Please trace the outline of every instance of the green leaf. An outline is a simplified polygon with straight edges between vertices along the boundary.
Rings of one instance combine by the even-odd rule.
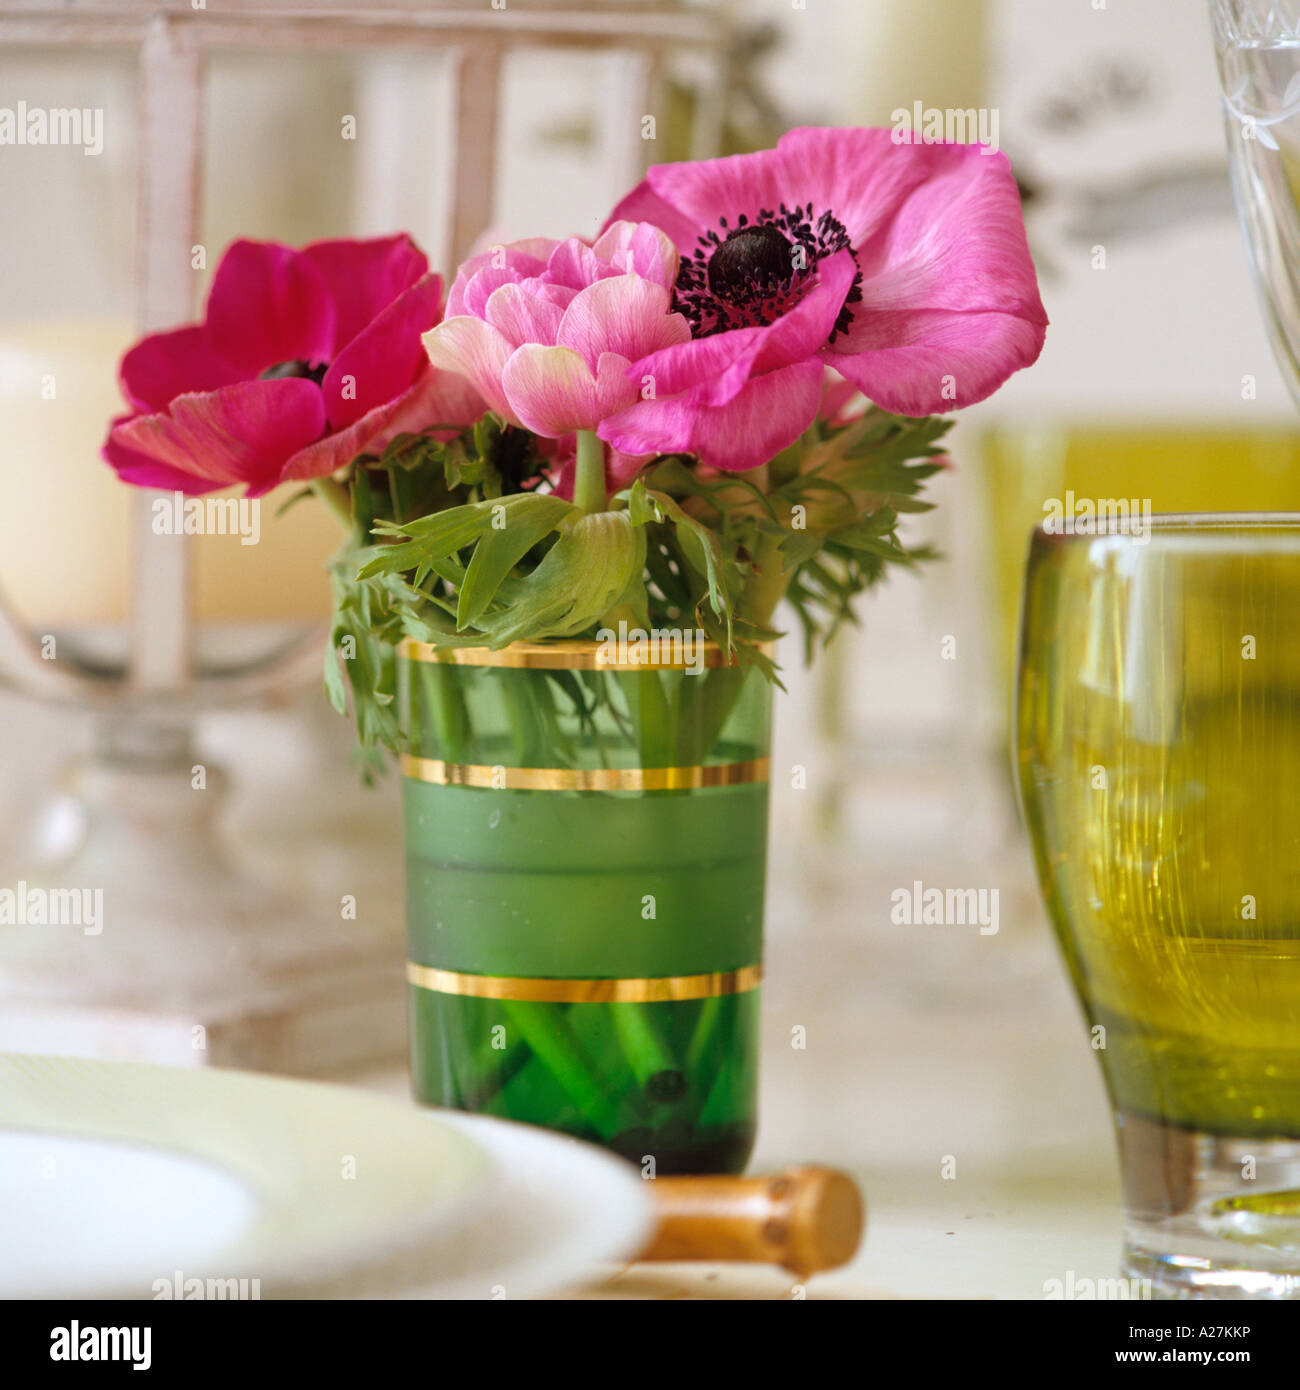
[[[647,495],[661,513],[675,524],[679,542],[691,563],[704,574],[707,582],[709,603],[716,617],[723,621],[727,648],[731,648],[732,604],[723,571],[725,562],[716,532],[684,511],[671,496],[657,491],[647,491]]]
[[[645,560],[645,529],[631,526],[624,512],[599,512],[577,517],[563,532],[534,571],[519,583],[516,599],[503,609],[480,617],[478,624],[496,649],[512,641],[576,635],[600,620],[641,573]]]
[[[395,437],[384,449],[377,462],[385,469],[397,469],[408,472],[440,465],[442,455],[447,446],[427,434],[403,433]]]
[[[346,716],[348,711],[345,678],[337,647],[332,641],[328,646],[325,655],[324,678],[325,690],[330,703],[339,714]]]
[[[647,496],[644,483],[639,477],[625,494],[618,494],[620,497],[626,495],[629,521],[634,526],[643,526],[656,518],[654,510]]]
[[[382,594],[355,579],[356,552],[343,555],[329,565],[334,605],[334,615],[324,673],[326,692],[335,709],[346,713],[348,687],[352,696],[352,710],[359,740],[364,745],[379,745],[395,751],[400,745],[400,732],[393,707],[396,683],[396,665],[393,641],[401,633],[382,601]]]
[[[523,495],[518,504],[508,509],[503,505],[499,516],[506,519],[502,527],[488,529],[478,541],[460,589],[456,624],[462,629],[470,626],[486,611],[503,580],[534,546],[577,511],[571,503],[552,495]]]
[[[896,512],[890,507],[883,507],[874,513],[848,526],[838,528],[833,532],[835,539],[852,545],[855,539],[871,539],[887,535],[895,530],[898,520]]]
[[[354,536],[364,537],[368,535],[374,523],[373,501],[368,476],[364,469],[357,469],[353,476],[351,486],[351,503],[355,529]]]
[[[892,561],[905,562],[910,558],[908,554],[897,541],[889,537],[877,537],[861,533],[857,528],[845,528],[834,533],[832,539],[837,544],[845,546],[855,551],[870,553]]]
[[[789,570],[794,569],[811,559],[820,551],[826,540],[826,532],[813,532],[804,530],[791,532],[781,541],[780,548],[784,569]]]
[[[481,502],[449,509],[401,527],[382,523],[376,528],[380,533],[407,538],[404,542],[378,547],[378,553],[360,571],[359,578],[366,579],[383,574],[398,573],[415,568],[419,563],[432,563],[464,548],[491,526],[492,518],[490,506]]]

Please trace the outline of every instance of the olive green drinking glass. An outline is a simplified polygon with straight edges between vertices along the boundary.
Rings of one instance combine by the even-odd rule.
[[[1099,534],[1034,534],[1022,612],[1017,711],[1019,785],[1044,897],[1105,1078],[1117,1131],[1125,1204],[1124,1270],[1162,1296],[1215,1298],[1300,1296],[1300,516],[1156,516],[1144,534],[1114,524]]]

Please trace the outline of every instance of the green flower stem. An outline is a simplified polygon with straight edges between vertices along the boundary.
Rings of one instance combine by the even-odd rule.
[[[473,1090],[462,1089],[462,1105],[468,1109],[481,1110],[507,1085],[533,1055],[521,1037],[508,1042],[504,1049],[494,1048],[491,1039],[484,1041],[477,1050],[467,1073],[474,1083]]]
[[[638,671],[628,681],[629,713],[637,732],[638,754],[642,767],[675,766],[679,748],[672,706],[659,673],[655,671]],[[601,620],[601,626],[616,631],[620,620],[625,621],[629,628],[649,629],[648,614],[638,614],[630,604],[624,603],[609,610]]]
[[[753,558],[754,570],[746,582],[739,611],[745,619],[760,627],[768,627],[776,608],[784,594],[791,576],[786,571],[780,548],[781,538],[762,532],[756,544]]]
[[[650,1100],[654,1102],[668,1102],[678,1098],[685,1092],[686,1080],[654,1022],[649,1010],[654,1006],[628,1002],[608,1004],[609,1015],[625,1059]]]
[[[568,1022],[553,1005],[516,1001],[504,1001],[502,1007],[527,1044],[602,1139],[609,1140],[620,1130],[619,1116],[589,1060],[585,1056]]]
[[[723,1009],[721,996],[713,995],[704,1000],[696,1025],[687,1049],[686,1062],[687,1073],[694,1077],[699,1075],[705,1059],[714,1051]]]
[[[698,676],[686,675],[682,677],[673,695],[671,717],[676,733],[675,741],[676,761],[681,765],[692,765],[701,761],[702,753],[699,731],[701,715],[701,697],[711,674],[707,669]]]
[[[736,1040],[735,1032],[729,1027],[728,1014],[721,997],[714,996],[706,1000],[687,1048],[686,1073],[698,1089],[695,1096],[694,1121],[702,1126],[716,1122],[720,1112],[727,1108],[734,1080],[732,1063]]]
[[[530,689],[521,689],[513,682],[508,681],[503,684],[506,712],[511,731],[515,765],[521,767],[547,766],[549,762],[545,723],[539,704],[542,698],[551,698],[546,687],[539,683]]]
[[[791,575],[785,571],[784,557],[780,553],[781,538],[761,532],[757,542],[753,558],[754,570],[746,584],[738,612],[747,620],[760,627],[770,626],[772,617],[788,585]],[[798,475],[802,468],[805,449],[818,439],[815,425],[789,447],[774,457],[768,465],[770,490],[775,491]]]
[[[732,710],[749,673],[746,667],[721,667],[705,671],[699,675],[684,677],[678,691],[676,715],[681,744],[680,755],[683,763],[692,764],[706,761]]]
[[[607,501],[605,471],[605,445],[593,431],[577,431],[577,451],[574,493],[574,504],[586,514],[607,510]]]
[[[702,1128],[707,1128],[721,1121],[726,1112],[743,1063],[739,1055],[733,1049],[721,1052],[715,1081],[699,1112],[697,1124]]]
[[[456,668],[431,662],[411,663],[418,666],[424,697],[424,705],[431,723],[435,746],[440,757],[452,762],[464,761],[464,752],[470,741],[470,716]],[[416,755],[424,753],[422,747]],[[422,728],[422,720],[416,726]]]
[[[322,502],[347,535],[351,536],[355,526],[350,497],[347,489],[331,477],[325,476],[313,480],[310,485],[317,498]]]
[[[631,712],[636,726],[640,762],[643,767],[663,767],[675,765],[674,755],[676,742],[672,735],[672,718],[670,706],[658,672],[641,670],[629,681],[629,696],[635,707]]]
[[[567,674],[546,672],[546,679],[540,687],[538,699],[538,716],[542,725],[546,750],[557,755],[564,766],[575,766],[578,760],[578,753],[571,738],[566,734],[560,718],[556,697],[556,684],[563,688],[561,681],[556,678]]]

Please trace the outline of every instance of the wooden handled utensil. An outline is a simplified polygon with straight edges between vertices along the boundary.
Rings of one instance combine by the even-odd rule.
[[[827,1167],[800,1166],[772,1176],[749,1178],[703,1176],[657,1178],[649,1184],[658,1208],[659,1227],[649,1249],[639,1258],[658,1261],[739,1261],[778,1264],[800,1277],[846,1264],[858,1248],[865,1221],[864,1203],[856,1183],[847,1174]]]

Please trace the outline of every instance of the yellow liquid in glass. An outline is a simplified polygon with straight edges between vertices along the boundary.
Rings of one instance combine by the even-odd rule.
[[[1023,799],[1048,908],[1088,1020],[1115,1107],[1173,1125],[1229,1136],[1300,1136],[1300,551],[1215,553],[1148,551],[1078,540],[1041,542],[1030,585],[1020,687],[1019,744]]]

